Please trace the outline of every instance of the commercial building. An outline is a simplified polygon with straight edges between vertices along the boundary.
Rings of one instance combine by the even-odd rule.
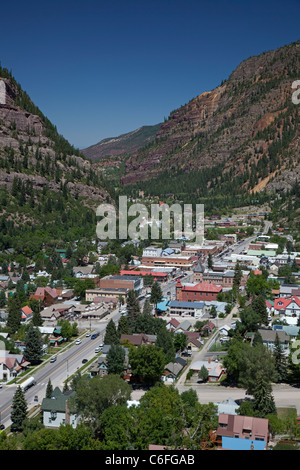
[[[182,285],[179,281],[176,285],[176,300],[183,301],[191,302],[208,301],[217,300],[217,295],[223,290],[222,286],[208,283],[186,284]]]

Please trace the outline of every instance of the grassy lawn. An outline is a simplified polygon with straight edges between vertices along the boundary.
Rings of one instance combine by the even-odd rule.
[[[283,420],[289,418],[293,418],[297,417],[297,412],[296,408],[289,408],[283,407],[281,408],[277,408],[277,412],[278,418]]]

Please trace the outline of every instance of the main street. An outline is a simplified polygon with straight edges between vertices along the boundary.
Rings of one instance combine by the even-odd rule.
[[[62,352],[55,354],[57,359],[53,364],[48,361],[36,367],[29,376],[35,376],[36,384],[28,389],[25,393],[25,397],[30,410],[34,405],[40,405],[43,398],[45,397],[47,385],[50,379],[53,388],[58,387],[62,388],[66,379],[67,379],[77,372],[83,365],[82,360],[86,359],[89,361],[96,357],[95,348],[100,345],[103,341],[106,326],[109,318],[104,321],[98,322],[95,329],[99,334],[97,338],[92,340],[91,336],[86,337],[84,333],[81,337],[81,343],[77,345],[75,339],[72,344],[66,343]],[[10,423],[11,406],[16,389],[19,384],[12,384],[10,385],[4,385],[0,392],[0,422],[7,427]],[[88,330],[90,326],[89,322],[85,321],[81,328]],[[113,314],[118,315],[117,309]],[[37,396],[37,402],[35,399]]]

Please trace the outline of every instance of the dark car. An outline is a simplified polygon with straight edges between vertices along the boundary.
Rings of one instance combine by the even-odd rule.
[[[82,362],[84,364],[88,362],[88,360],[87,359],[83,359]]]

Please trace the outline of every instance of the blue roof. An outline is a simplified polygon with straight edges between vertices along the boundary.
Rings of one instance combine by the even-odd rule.
[[[166,311],[169,305],[169,301],[167,300],[160,302],[157,304],[157,310],[164,311]]]
[[[254,450],[265,450],[266,445],[266,441],[260,441],[249,439],[241,438],[237,438],[222,436],[222,447],[223,449],[232,450],[251,450],[251,446],[253,443]]]
[[[165,255],[169,255],[174,253],[174,250],[170,248],[167,248],[163,250],[162,254]]]
[[[173,300],[175,301],[170,301],[169,304],[170,307],[178,307],[196,309],[202,309],[205,307],[205,303],[203,302],[193,302],[181,301],[177,301]]]

